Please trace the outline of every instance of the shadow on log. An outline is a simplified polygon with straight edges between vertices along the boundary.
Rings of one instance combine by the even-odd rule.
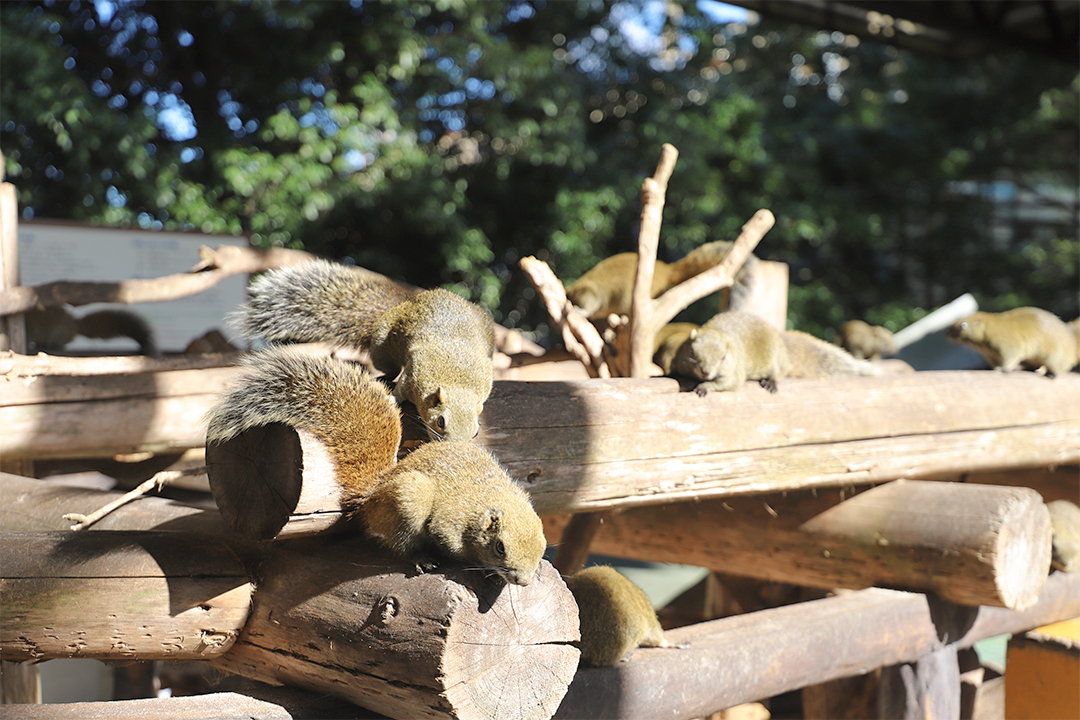
[[[83,658],[106,660],[206,659],[227,651],[247,619],[253,587],[242,564],[222,540],[208,537],[170,533],[120,532],[67,533],[61,532],[0,532],[0,604],[5,618],[0,633],[0,658],[13,661]]]
[[[216,664],[222,669],[266,682],[291,684],[332,694],[393,717],[470,718],[547,718],[555,711],[576,671],[579,651],[569,643],[578,640],[577,607],[558,573],[545,561],[529,586],[505,585],[476,571],[458,570],[418,573],[415,566],[377,550],[361,539],[337,536],[278,542],[269,547],[260,571],[263,578],[248,622],[233,649]]]

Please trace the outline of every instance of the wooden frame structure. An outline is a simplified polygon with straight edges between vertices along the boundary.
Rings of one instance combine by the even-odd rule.
[[[5,608],[17,599],[31,609],[58,595],[115,596],[117,591],[91,590],[81,563],[57,564],[82,552],[116,561],[97,565],[95,581],[129,590],[137,577],[163,623],[147,624],[138,643],[118,636],[114,621],[96,627],[77,611],[65,618],[21,613],[17,625],[5,623],[0,658],[8,660],[90,657],[110,659],[203,658],[240,673],[341,695],[394,714],[433,717],[696,717],[744,702],[889,666],[927,664],[946,669],[928,702],[951,705],[957,652],[982,638],[1080,615],[1080,575],[1046,574],[1050,530],[1038,494],[1026,489],[909,481],[953,479],[974,471],[995,472],[1024,486],[1031,469],[1080,466],[1080,375],[1051,379],[1028,373],[923,373],[883,377],[785,381],[776,396],[755,387],[699,398],[669,379],[644,379],[637,360],[626,377],[573,382],[498,382],[485,408],[480,439],[530,492],[554,539],[572,513],[590,513],[597,547],[633,556],[675,555],[689,543],[711,570],[752,576],[753,554],[709,547],[710,523],[758,529],[763,554],[815,542],[840,570],[813,583],[798,557],[769,571],[814,586],[863,588],[819,600],[692,625],[670,634],[691,641],[689,649],[643,649],[615,668],[581,670],[536,703],[493,711],[484,702],[493,684],[455,690],[410,684],[408,661],[354,694],[346,689],[375,655],[358,652],[347,667],[332,669],[335,642],[397,616],[397,605],[384,598],[411,597],[395,580],[367,592],[381,610],[359,624],[331,609],[343,597],[323,588],[299,595],[285,578],[306,567],[278,543],[260,545],[234,535],[215,512],[148,497],[122,508],[95,526],[90,539],[69,533],[62,514],[91,511],[116,495],[67,488],[13,475],[0,475],[0,547]],[[236,373],[231,358],[183,360],[32,358],[12,353],[0,356],[0,455],[5,461],[184,450],[203,446],[203,416]],[[573,617],[548,566],[550,595],[514,595],[503,617],[552,634],[526,640],[489,630],[522,667],[525,652],[562,653],[574,637],[554,619]],[[875,578],[850,573],[851,559],[889,564],[926,546],[930,523],[919,514],[950,499],[964,511],[950,516],[964,530],[932,541],[966,560],[920,576],[908,566],[889,578],[909,591],[874,588]],[[335,589],[358,579],[328,551],[350,541],[324,536],[306,540]],[[866,510],[874,486],[892,481],[888,507],[907,507],[913,521],[891,525]],[[333,502],[297,517],[301,535],[339,525]],[[259,631],[245,610],[255,567],[274,574],[261,599],[255,594]],[[299,608],[326,632],[304,637],[302,621],[287,634],[273,625]],[[88,707],[21,708],[26,717],[75,717]],[[448,576],[415,596],[435,597],[454,581],[480,599],[475,586]],[[191,575],[221,578],[212,588],[177,584]],[[948,584],[926,578],[950,572],[967,591],[950,594]],[[1026,554],[1036,572],[1016,572],[1018,551]],[[0,294],[21,309],[33,293]],[[447,628],[457,613],[484,613],[481,605],[444,613]],[[154,714],[170,717],[170,703],[155,700]],[[1070,468],[1055,486],[1069,497]],[[194,624],[175,642],[179,617]],[[392,569],[394,560],[375,556],[370,563]],[[145,550],[107,555],[112,546]],[[302,671],[286,655],[313,663]]]

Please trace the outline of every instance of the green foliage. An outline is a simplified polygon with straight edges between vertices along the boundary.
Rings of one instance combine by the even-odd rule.
[[[790,264],[789,324],[827,338],[844,320],[857,316],[895,329],[969,290],[989,309],[1034,303],[1070,318],[1080,314],[1076,212],[1080,162],[1080,88],[1075,70],[1030,57],[990,56],[959,63],[921,57],[846,36],[769,21],[718,26],[691,4],[564,2],[234,2],[216,1],[108,5],[7,2],[0,5],[0,142],[27,215],[250,235],[255,245],[301,247],[423,285],[441,284],[490,307],[498,321],[543,332],[546,319],[516,265],[524,254],[544,258],[568,282],[606,255],[636,248],[641,180],[654,171],[664,141],[681,150],[665,208],[661,258],[672,261],[704,241],[733,238],[756,209],[769,207],[778,219],[757,254]],[[1046,210],[1038,220],[993,199],[1008,191]],[[690,313],[702,320],[715,308],[708,303]],[[633,23],[651,28],[644,35],[628,32]]]

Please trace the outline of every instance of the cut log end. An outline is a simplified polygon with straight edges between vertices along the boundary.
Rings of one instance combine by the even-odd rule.
[[[556,711],[577,669],[579,652],[572,644],[578,637],[576,604],[557,572],[545,561],[529,586],[511,586],[485,579],[482,573],[448,567],[432,573],[417,573],[413,564],[379,550],[362,539],[338,536],[274,543],[262,568],[265,580],[255,598],[252,614],[239,641],[217,663],[226,670],[264,681],[291,684],[333,694],[391,717],[548,718]]]
[[[1003,506],[1001,528],[996,539],[995,550],[998,570],[995,579],[1003,606],[1015,610],[1025,610],[1037,602],[1050,568],[1052,548],[1052,532],[1049,512],[1038,493],[1028,488],[1012,488],[1015,492],[1015,500]]]

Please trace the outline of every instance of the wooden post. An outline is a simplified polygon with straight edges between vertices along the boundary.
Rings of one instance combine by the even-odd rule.
[[[578,638],[576,603],[556,571],[545,561],[530,586],[519,587],[485,579],[480,572],[452,569],[419,574],[413,564],[396,559],[357,537],[306,538],[271,544],[261,570],[262,581],[249,620],[239,641],[216,664],[225,670],[271,683],[286,683],[333,694],[392,717],[547,718],[555,711],[576,670],[580,651],[568,644]]]
[[[697,565],[720,572],[821,588],[859,588],[880,585],[932,591],[953,602],[969,605],[992,605],[1022,609],[1035,602],[1049,572],[1051,531],[1048,513],[1039,495],[1031,489],[913,481],[898,481],[863,492],[841,503],[841,493],[821,491],[645,507],[614,514],[606,521],[593,542],[594,552],[624,557]],[[561,523],[549,518],[544,522],[549,535],[558,536]]]
[[[113,532],[65,533],[0,533],[0,602],[4,609],[4,622],[0,632],[0,658],[15,661],[81,657],[108,660],[203,659],[226,652],[236,638],[247,617],[253,587],[241,563],[222,541],[172,533]]]
[[[960,704],[961,686],[956,646],[948,645],[913,662],[889,667],[883,670],[879,692],[877,717],[889,720],[960,720]]]

